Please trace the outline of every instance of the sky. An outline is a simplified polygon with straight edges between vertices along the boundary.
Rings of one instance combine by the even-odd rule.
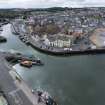
[[[0,8],[41,8],[56,7],[90,7],[88,6],[93,7],[98,7],[96,6],[100,7],[102,6],[102,7],[104,6],[105,8],[105,0],[0,0]]]

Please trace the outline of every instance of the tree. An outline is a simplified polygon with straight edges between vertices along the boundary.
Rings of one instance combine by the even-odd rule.
[[[60,29],[57,25],[53,24],[50,24],[46,26],[46,33],[51,34],[56,34],[61,31],[60,30]]]

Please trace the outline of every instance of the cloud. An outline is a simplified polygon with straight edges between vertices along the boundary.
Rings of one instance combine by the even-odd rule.
[[[95,6],[105,6],[105,0],[0,0],[0,8],[41,8],[54,7],[56,6],[67,7],[65,6],[70,7],[80,7]]]

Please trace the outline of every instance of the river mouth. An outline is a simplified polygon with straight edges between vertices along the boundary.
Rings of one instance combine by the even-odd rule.
[[[36,50],[35,50],[29,46],[26,45],[18,39],[18,36],[13,35],[11,32],[10,28],[10,24],[3,26],[3,32],[0,34],[7,38],[7,43],[0,44],[0,50],[3,51],[20,52],[24,54],[30,54],[34,55],[39,58],[43,61],[45,65],[40,67],[39,66],[35,66],[29,69],[22,67],[18,64],[17,63],[14,67],[16,70],[21,76],[28,84],[30,86],[33,88],[40,88],[47,91],[53,96],[54,96],[57,101],[59,105],[104,105],[105,103],[104,99],[105,97],[105,54],[99,55],[85,55],[61,57],[59,56],[53,56],[41,53]]]

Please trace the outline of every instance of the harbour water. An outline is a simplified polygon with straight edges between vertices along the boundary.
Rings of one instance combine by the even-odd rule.
[[[7,43],[0,44],[0,50],[3,51],[20,52],[26,54],[32,54],[39,58],[43,61],[45,65],[43,66],[35,66],[30,69],[25,68],[18,65],[18,64],[13,67],[17,70],[17,71],[28,84],[31,87],[35,89],[39,88],[49,92],[55,99],[58,103],[60,105],[105,105],[105,54],[95,55],[85,55],[61,57],[53,56],[41,53],[20,41],[17,36],[12,34],[10,28],[10,24],[3,26],[3,32],[0,34],[7,38]]]

